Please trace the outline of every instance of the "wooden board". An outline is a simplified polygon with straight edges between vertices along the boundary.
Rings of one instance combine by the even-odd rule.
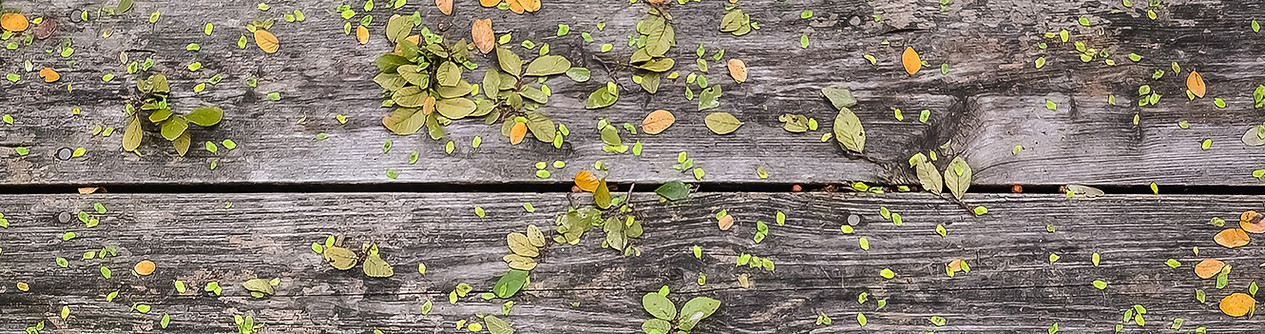
[[[487,184],[535,182],[561,184],[599,159],[612,167],[611,180],[645,183],[691,178],[671,168],[679,152],[688,152],[706,172],[705,181],[724,183],[835,183],[850,179],[885,184],[917,183],[905,160],[914,153],[935,150],[942,157],[964,156],[975,167],[977,184],[1248,185],[1260,184],[1251,174],[1262,148],[1245,148],[1237,139],[1262,117],[1253,106],[1252,89],[1265,78],[1251,70],[1260,41],[1249,28],[1251,1],[1210,1],[1162,5],[1157,21],[1148,19],[1142,2],[1129,9],[1110,1],[1074,5],[1058,1],[951,2],[945,12],[934,2],[888,1],[752,1],[739,4],[762,28],[748,36],[736,37],[716,31],[724,5],[709,1],[673,6],[679,45],[672,50],[682,77],[694,70],[694,51],[700,43],[708,48],[709,80],[725,87],[720,110],[736,114],[745,124],[735,135],[719,136],[706,131],[695,101],[684,100],[685,79],[665,83],[658,95],[645,95],[629,79],[627,36],[645,11],[644,5],[573,0],[547,0],[538,15],[518,15],[478,7],[475,1],[457,1],[455,16],[443,16],[428,2],[415,1],[396,11],[377,5],[370,44],[362,45],[341,31],[345,20],[328,12],[334,4],[313,1],[273,4],[269,11],[258,11],[255,1],[184,2],[144,0],[126,15],[77,22],[78,4],[11,0],[5,5],[58,21],[55,36],[15,50],[1,50],[3,71],[22,74],[21,82],[0,82],[0,113],[13,115],[14,125],[0,125],[0,180],[9,185],[154,184],[361,184],[393,182]],[[443,141],[391,135],[379,123],[384,114],[371,60],[389,47],[380,34],[390,13],[410,13],[418,8],[424,13],[424,25],[453,39],[466,38],[473,18],[493,18],[497,34],[512,33],[514,49],[528,58],[536,52],[516,46],[528,39],[595,71],[591,81],[577,84],[564,77],[547,81],[555,94],[542,111],[574,130],[561,150],[537,141],[511,147],[498,130],[471,119],[449,126],[456,153],[445,154]],[[225,121],[214,129],[193,130],[194,149],[182,159],[152,133],[142,146],[143,158],[120,151],[123,103],[139,99],[120,53],[135,61],[154,56],[157,70],[171,77],[177,111],[214,103],[227,110]],[[835,113],[816,91],[832,83],[851,86],[861,102],[856,109],[870,136],[865,155],[877,162],[846,156],[835,145],[820,142]],[[662,107],[677,113],[678,124],[658,136],[624,135],[626,141],[644,143],[643,156],[605,153],[594,124],[599,118],[636,124],[650,111]],[[251,43],[243,50],[235,44],[251,19],[278,18],[274,31],[282,42],[281,52],[267,56]],[[1072,45],[1041,36],[1062,29],[1091,48],[1106,48],[1117,66],[1080,62]],[[586,95],[609,80],[618,80],[624,93],[616,107],[592,112],[582,109]],[[803,113],[818,120],[823,129],[796,135],[780,129],[779,114]],[[723,47],[724,58],[744,59],[752,72],[749,83],[733,84],[722,63],[709,58]],[[1198,69],[1209,85],[1209,97],[1191,102],[1183,97],[1185,73]],[[928,65],[916,76],[905,75],[897,59],[905,45],[915,47]],[[1158,107],[1137,108],[1133,98],[1140,84],[1150,84],[1165,97]],[[63,81],[48,85],[22,68],[24,61],[61,71]],[[533,164],[558,160],[569,162],[549,179],[537,179]],[[203,142],[233,139],[240,148],[213,154],[201,149]],[[60,148],[86,148],[85,156],[61,162],[52,156]],[[191,87],[221,73],[224,81],[196,95]],[[279,17],[295,8],[306,12],[306,22],[286,23]],[[92,136],[89,130],[98,125],[120,130],[111,137]],[[70,58],[60,58],[60,44],[70,42],[76,50]],[[556,37],[557,24],[570,24],[571,34]],[[1210,100],[1223,97],[1230,107],[1218,110]],[[1158,81],[1149,77],[1156,68],[1170,72]],[[926,125],[917,120],[921,109],[932,113]],[[1168,68],[1174,60],[1185,69],[1177,76]],[[243,84],[247,77],[260,78],[257,89]],[[810,36],[810,48],[799,48],[800,35]],[[1032,62],[1043,55],[1049,62],[1037,70]],[[204,23],[216,25],[212,36],[203,35]],[[422,157],[416,165],[407,164],[413,150]],[[760,166],[770,171],[768,180],[756,177]],[[1200,149],[1202,139],[1213,139],[1212,150]],[[485,143],[476,150],[469,143],[478,135]],[[1145,56],[1139,63],[1127,60],[1129,52]],[[905,121],[893,118],[893,107],[904,111]],[[593,44],[582,41],[580,32],[592,32]],[[201,61],[203,69],[191,73],[186,66]],[[153,11],[161,11],[157,24],[147,23]],[[387,140],[395,142],[389,154],[380,149]],[[816,12],[811,20],[799,18],[805,9]],[[16,147],[30,148],[29,156],[17,156]],[[1117,106],[1106,105],[1107,95],[1116,94]],[[188,43],[199,43],[201,51],[185,51]],[[398,171],[399,180],[387,179],[388,169]],[[950,64],[947,76],[938,72],[941,63]],[[265,98],[271,92],[280,92],[280,102]],[[1056,110],[1044,109],[1046,99],[1057,103]],[[1090,20],[1088,28],[1075,23],[1081,16]],[[613,52],[599,52],[606,42],[614,45]],[[1190,130],[1178,129],[1178,121],[1189,121]],[[863,59],[868,54],[878,58],[875,66]],[[474,60],[482,66],[491,64],[481,55]],[[1026,148],[1012,156],[1015,144]]]
[[[1153,331],[1184,318],[1183,333],[1200,326],[1219,333],[1254,333],[1263,321],[1230,318],[1218,312],[1216,302],[1231,292],[1242,292],[1265,272],[1258,264],[1265,251],[1257,240],[1243,248],[1227,249],[1213,244],[1212,216],[1236,220],[1241,210],[1262,209],[1263,196],[1118,195],[1089,200],[1047,195],[970,195],[967,203],[989,207],[989,213],[976,217],[947,201],[927,194],[860,195],[836,193],[701,193],[683,202],[659,203],[653,194],[635,193],[633,201],[647,233],[635,243],[644,253],[628,258],[601,247],[601,232],[590,231],[577,246],[551,244],[507,318],[519,333],[578,332],[633,333],[649,315],[640,308],[640,296],[668,285],[677,304],[694,295],[721,299],[721,310],[701,324],[696,333],[832,333],[864,331],[912,333],[1043,332],[1056,322],[1064,332],[1111,332],[1127,309],[1138,303],[1148,310],[1145,327],[1128,324],[1126,332]],[[590,198],[560,194],[345,193],[333,194],[133,194],[0,196],[0,210],[11,225],[1,230],[0,305],[6,315],[0,329],[12,333],[43,320],[56,333],[154,332],[163,313],[174,319],[167,331],[186,333],[232,333],[232,315],[253,312],[269,333],[453,332],[457,319],[475,320],[474,314],[500,314],[503,301],[479,299],[507,268],[500,258],[508,252],[504,235],[535,223],[549,231],[555,215]],[[349,245],[378,241],[385,259],[395,264],[395,277],[369,280],[356,269],[344,273],[331,269],[309,246],[335,234],[344,234]],[[1225,290],[1195,276],[1192,267],[1203,258],[1218,258],[1234,266]],[[251,299],[239,284],[254,277],[282,278],[275,297]],[[102,222],[95,228],[56,222],[57,214],[84,210]],[[745,252],[775,260],[775,271],[735,266],[735,258]],[[144,258],[158,263],[153,276],[133,277],[128,268]],[[105,245],[117,247],[118,257],[81,261],[80,253],[99,250]],[[446,296],[459,283],[469,283],[476,291],[452,306]],[[947,278],[944,266],[953,259],[965,259],[973,271]],[[738,218],[732,230],[719,231],[714,216],[723,209]],[[761,244],[752,240],[757,220],[769,222],[770,234]],[[899,227],[879,216],[881,206],[904,217]],[[224,295],[216,297],[200,290],[210,280],[221,283]],[[851,214],[862,218],[850,236],[839,230]],[[148,315],[128,310],[135,302],[153,306]],[[743,289],[735,280],[740,273],[749,275],[754,286]],[[813,325],[822,312],[834,319],[831,327]],[[185,281],[191,292],[177,294],[172,281]],[[946,327],[933,327],[930,316],[946,317]],[[1195,289],[1207,291],[1207,304],[1195,301]],[[68,321],[57,317],[62,305],[71,307]],[[786,213],[786,225],[773,224],[777,211]],[[419,311],[426,300],[435,303],[429,316]],[[114,278],[103,279],[98,267],[109,266]],[[56,266],[55,257],[69,258],[69,269]],[[885,267],[897,273],[893,280],[879,277]],[[856,315],[864,312],[869,324],[860,329]],[[1093,288],[1094,279],[1110,283],[1104,291]],[[1170,257],[1183,263],[1175,270],[1164,263]],[[92,203],[102,203],[108,212],[96,215]],[[475,204],[487,210],[485,219],[474,215]],[[102,297],[115,289],[120,295],[111,303]],[[869,251],[859,248],[859,237],[869,238]],[[30,291],[17,291],[16,282],[29,282]],[[61,241],[64,232],[77,232],[76,239]],[[699,260],[690,251],[695,244],[703,249]],[[936,225],[946,226],[947,236],[936,235]],[[425,276],[415,270],[420,262],[428,266]],[[1101,254],[1101,264],[1090,264],[1093,253]],[[532,203],[536,211],[526,213],[521,203]],[[869,293],[868,302],[857,304],[860,293]],[[705,286],[696,284],[700,273],[707,275]],[[887,299],[886,307],[876,311],[878,299]],[[1050,264],[1050,253],[1062,258]]]

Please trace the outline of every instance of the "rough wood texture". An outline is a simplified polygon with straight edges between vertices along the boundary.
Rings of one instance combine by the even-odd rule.
[[[716,31],[724,5],[713,0],[674,6],[678,44],[672,51],[683,77],[692,70],[696,45],[725,49],[725,58],[744,59],[752,71],[749,83],[733,84],[721,62],[710,61],[709,79],[726,87],[720,110],[735,113],[745,124],[735,135],[717,136],[707,131],[693,101],[684,100],[684,79],[668,82],[655,97],[643,93],[629,80],[627,36],[645,11],[644,5],[617,1],[547,0],[539,15],[516,15],[478,7],[475,1],[457,1],[455,16],[443,16],[427,1],[413,1],[398,13],[422,9],[425,25],[452,38],[466,38],[473,18],[494,18],[497,34],[513,33],[513,46],[527,38],[594,70],[594,80],[582,84],[558,77],[547,82],[556,94],[542,110],[575,131],[561,150],[537,141],[511,147],[498,130],[476,120],[458,121],[449,130],[458,152],[445,155],[442,144],[420,135],[401,137],[389,134],[379,123],[384,114],[371,60],[387,48],[381,29],[391,12],[379,3],[368,46],[341,32],[344,19],[326,13],[335,3],[306,1],[273,4],[269,12],[258,11],[255,1],[178,2],[141,1],[130,14],[78,23],[69,20],[81,6],[65,2],[7,1],[6,6],[57,18],[58,34],[16,51],[1,50],[3,71],[23,74],[20,83],[0,82],[0,112],[15,116],[15,124],[0,126],[1,179],[7,184],[290,183],[387,183],[386,169],[396,169],[401,181],[481,183],[536,182],[534,162],[564,160],[571,163],[546,182],[561,183],[599,159],[613,166],[612,181],[659,182],[687,177],[670,168],[678,152],[688,151],[714,182],[833,182],[859,180],[889,184],[916,184],[906,158],[935,148],[941,157],[964,156],[975,167],[977,184],[1067,184],[1256,185],[1250,174],[1262,149],[1244,147],[1237,138],[1263,119],[1250,94],[1265,78],[1253,71],[1261,39],[1248,28],[1251,17],[1263,4],[1231,0],[1164,3],[1156,20],[1147,19],[1144,1],[1124,9],[1117,0],[1076,4],[1059,1],[953,1],[943,13],[936,2],[886,1],[746,1],[738,3],[762,28],[749,36],[735,37]],[[121,132],[105,139],[88,133],[97,124],[123,129],[122,103],[135,100],[134,78],[118,60],[121,51],[133,60],[155,57],[157,70],[171,77],[178,111],[208,102],[224,106],[229,114],[218,128],[193,130],[194,148],[186,158],[171,157],[169,146],[152,135],[143,146],[144,158],[120,152]],[[834,113],[816,90],[835,82],[851,86],[862,103],[856,109],[870,136],[866,154],[882,164],[846,157],[836,146],[818,141],[824,130],[797,135],[783,131],[776,117],[785,112],[809,114],[828,129]],[[599,118],[636,124],[649,112],[662,107],[677,113],[678,123],[660,136],[625,135],[646,145],[642,157],[604,153],[593,123]],[[242,51],[235,44],[249,20],[273,17],[297,8],[308,14],[306,23],[279,22],[272,30],[283,41],[280,53],[266,56],[252,44]],[[1072,45],[1041,36],[1064,28],[1090,48],[1106,48],[1118,66],[1080,62]],[[582,110],[585,95],[614,77],[624,89],[616,107],[597,111]],[[1209,97],[1191,102],[1184,99],[1184,79],[1190,68],[1199,70],[1209,85]],[[906,45],[917,48],[928,65],[913,78],[900,70],[899,54]],[[64,77],[58,84],[44,84],[34,72],[22,73],[23,60],[57,69]],[[1137,108],[1133,98],[1140,84],[1151,84],[1163,97],[1158,107]],[[234,139],[241,148],[216,155],[201,149],[200,142]],[[58,147],[87,148],[86,156],[59,162],[52,157]],[[68,41],[74,43],[73,65],[46,50]],[[218,73],[226,76],[222,83],[196,95],[191,87]],[[570,24],[571,35],[555,37],[556,24]],[[159,24],[148,25],[146,13],[161,9]],[[421,163],[407,165],[410,151],[421,151]],[[258,88],[250,89],[242,82],[251,75],[260,79]],[[1217,110],[1211,98],[1224,97],[1230,107]],[[922,108],[932,111],[927,124],[916,121]],[[755,168],[766,167],[772,177],[758,180]],[[797,46],[802,33],[811,37],[808,50]],[[19,158],[13,147],[30,147],[32,154]],[[201,33],[207,21],[216,24],[212,37]],[[1158,81],[1149,77],[1156,68],[1170,72]],[[387,139],[396,142],[388,155],[379,149]],[[904,122],[892,118],[892,107],[904,110]],[[1201,139],[1214,139],[1212,150],[1200,150]],[[476,135],[485,139],[479,150],[468,145]],[[201,43],[201,52],[184,51],[187,43]],[[595,43],[583,43],[580,32],[592,32]],[[202,61],[204,69],[190,73],[187,64]],[[1037,70],[1032,62],[1043,55],[1049,63]],[[1168,67],[1174,60],[1184,68],[1177,76]],[[1146,57],[1136,64],[1125,57],[1132,52]],[[119,75],[112,83],[99,80],[106,72]],[[1118,106],[1106,105],[1107,94],[1116,94]],[[816,11],[813,19],[800,19],[803,9]],[[604,42],[616,45],[610,53],[598,52]],[[1044,109],[1045,99],[1058,103],[1057,111]],[[266,100],[269,92],[281,92],[282,101]],[[877,66],[863,60],[865,53],[878,57]],[[949,63],[948,75],[938,73],[940,63]],[[1089,18],[1092,26],[1078,26],[1078,17]],[[84,109],[81,116],[69,116],[75,105]],[[339,125],[334,115],[347,115],[349,122]],[[1015,144],[1026,148],[1016,156],[1010,153]],[[1189,121],[1190,129],[1178,129],[1177,121]],[[219,169],[208,170],[209,160],[218,160]],[[525,57],[536,52],[514,46]]]
[[[1066,332],[1110,332],[1131,304],[1148,308],[1146,329],[1167,328],[1176,317],[1185,319],[1183,332],[1202,326],[1219,333],[1255,333],[1265,322],[1222,316],[1215,302],[1231,292],[1242,292],[1265,271],[1257,265],[1265,252],[1257,242],[1234,250],[1214,245],[1211,217],[1234,218],[1243,210],[1261,210],[1262,196],[1109,196],[1091,201],[1046,195],[971,195],[966,202],[991,209],[984,217],[969,216],[959,206],[927,194],[892,195],[717,193],[698,194],[685,202],[659,203],[654,195],[637,193],[634,201],[646,225],[640,257],[623,257],[600,247],[601,235],[591,232],[576,246],[550,245],[528,291],[517,297],[509,319],[520,333],[633,333],[648,315],[639,307],[640,295],[668,284],[677,303],[693,295],[722,299],[721,311],[701,325],[696,333],[834,333],[858,331],[856,312],[867,315],[866,331],[912,333],[1042,332],[1056,321]],[[231,333],[232,313],[255,312],[269,332],[280,333],[453,332],[453,322],[481,313],[499,313],[502,302],[478,299],[507,268],[499,258],[507,252],[504,235],[535,224],[549,229],[557,212],[589,198],[552,194],[434,194],[373,194],[69,195],[0,196],[0,205],[11,225],[0,234],[3,249],[0,292],[4,332],[15,332],[44,319],[59,333],[149,332],[164,312],[175,318],[168,330],[183,333]],[[368,279],[356,270],[341,273],[328,267],[308,245],[343,232],[350,244],[379,241],[385,259],[395,264],[396,276],[389,279]],[[1203,258],[1218,258],[1234,266],[1227,289],[1215,289],[1213,280],[1198,280],[1191,268]],[[90,209],[98,201],[110,210],[96,228],[55,222],[56,214]],[[275,297],[251,299],[238,284],[252,277],[282,277]],[[775,272],[734,266],[736,255],[750,253],[776,260]],[[776,210],[788,214],[785,226],[772,225],[769,237],[758,245],[752,241],[756,220],[773,222]],[[160,269],[153,275],[136,279],[126,271],[141,259],[153,259]],[[104,245],[118,246],[119,257],[83,261],[79,255]],[[476,292],[452,306],[446,295],[460,281],[474,285]],[[717,230],[714,213],[726,208],[739,222],[728,232]],[[943,267],[956,258],[965,259],[974,270],[949,279]],[[853,235],[841,234],[840,225],[852,214],[863,216]],[[880,205],[904,216],[904,225],[896,226],[879,216]],[[208,281],[220,281],[225,294],[217,298],[199,290]],[[812,323],[820,311],[835,319],[832,327],[818,327]],[[180,296],[171,285],[174,280],[184,280],[193,292]],[[127,311],[134,302],[154,306],[149,315]],[[754,287],[740,289],[735,276],[750,273]],[[935,314],[948,319],[948,327],[935,328],[927,319]],[[427,299],[435,302],[434,312],[423,317],[419,308]],[[1208,304],[1195,301],[1195,288],[1208,291]],[[56,318],[63,304],[72,308],[68,322]],[[114,269],[114,279],[100,277],[100,264]],[[68,270],[55,266],[54,257],[70,258]],[[473,214],[473,205],[482,205],[489,213],[482,219]],[[102,295],[119,289],[119,299],[107,304]],[[701,261],[690,254],[693,244],[704,248]],[[858,248],[859,236],[871,240],[868,252]],[[882,268],[895,270],[896,279],[879,277]],[[947,227],[947,238],[933,232],[937,223]],[[1170,257],[1184,264],[1175,270],[1164,264]],[[1092,280],[1110,282],[1104,291],[1093,288]],[[14,289],[17,281],[30,283],[28,293]],[[70,230],[79,235],[64,243],[59,236]],[[1095,251],[1103,256],[1099,267],[1089,261]],[[857,304],[858,293],[869,292],[869,302]],[[429,267],[425,276],[415,271],[420,261]],[[524,213],[523,202],[532,202],[536,212]],[[706,286],[695,283],[699,273],[707,274]],[[876,300],[885,298],[889,304],[876,312]],[[1063,257],[1052,265],[1047,259],[1051,252]],[[1129,324],[1127,332],[1143,330]]]

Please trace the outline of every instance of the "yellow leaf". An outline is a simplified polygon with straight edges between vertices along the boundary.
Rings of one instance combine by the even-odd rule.
[[[358,25],[357,28],[356,37],[360,44],[367,44],[369,40],[369,32],[366,27],[362,25]]]
[[[279,49],[279,40],[271,33],[261,29],[256,29],[254,35],[256,44],[266,53],[276,53]]]
[[[1188,76],[1186,83],[1187,87],[1190,91],[1194,95],[1201,98],[1205,96],[1206,90],[1206,86],[1204,81],[1201,75],[1197,72],[1192,70]]]

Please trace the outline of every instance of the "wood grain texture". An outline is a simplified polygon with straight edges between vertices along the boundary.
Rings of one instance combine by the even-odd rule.
[[[636,193],[634,202],[645,225],[641,256],[624,257],[601,247],[601,233],[590,232],[575,246],[549,245],[527,291],[517,296],[508,319],[520,333],[577,332],[634,333],[648,315],[640,307],[640,295],[668,285],[677,304],[692,296],[710,296],[724,302],[718,313],[702,323],[695,333],[841,333],[845,332],[952,333],[1042,332],[1055,322],[1069,332],[1110,332],[1127,308],[1139,303],[1148,309],[1146,328],[1128,325],[1126,333],[1167,328],[1174,318],[1184,318],[1183,332],[1202,326],[1219,333],[1255,333],[1263,321],[1230,318],[1218,312],[1215,301],[1232,292],[1242,292],[1265,272],[1258,264],[1265,251],[1257,242],[1234,250],[1213,244],[1210,217],[1236,218],[1241,210],[1262,209],[1263,196],[1119,195],[1090,200],[1044,195],[967,195],[967,203],[988,206],[990,213],[976,218],[954,204],[928,194],[865,195],[836,193],[702,193],[682,202],[660,203],[652,194]],[[164,312],[174,317],[169,330],[184,333],[231,333],[232,314],[251,312],[274,333],[454,332],[454,321],[500,312],[501,300],[484,301],[476,295],[489,289],[506,267],[499,257],[508,253],[504,235],[535,223],[549,231],[554,215],[590,198],[560,194],[348,194],[0,195],[0,205],[11,226],[1,232],[0,303],[6,318],[0,329],[13,333],[44,319],[59,333],[151,332]],[[309,245],[341,232],[350,245],[378,241],[385,259],[395,264],[395,277],[369,280],[358,269],[342,273],[328,267]],[[1224,290],[1194,276],[1192,267],[1202,258],[1218,258],[1235,267]],[[109,209],[95,228],[56,222],[57,213],[89,210],[98,201]],[[253,277],[282,278],[275,297],[251,299],[239,284]],[[777,261],[774,272],[734,266],[736,256],[746,252]],[[756,220],[773,222],[777,210],[787,214],[786,225],[771,224],[768,239],[753,243]],[[155,275],[137,278],[126,272],[142,258],[157,262]],[[117,246],[119,257],[80,261],[80,253],[100,249],[104,245]],[[473,285],[475,293],[451,306],[446,294],[462,281]],[[952,259],[965,259],[974,270],[949,279],[943,268]],[[726,209],[738,222],[729,232],[717,230],[714,213]],[[878,215],[881,205],[903,216],[904,225],[896,226]],[[199,290],[208,281],[219,281],[225,293],[217,298]],[[849,214],[862,217],[851,236],[839,232]],[[149,315],[128,311],[133,302],[153,305]],[[819,311],[834,318],[834,326],[814,326]],[[755,285],[745,290],[735,281],[738,274],[749,274]],[[172,280],[184,280],[192,292],[178,295]],[[948,319],[948,326],[935,328],[928,319],[935,314]],[[431,315],[422,315],[419,308],[428,299],[436,304]],[[1195,301],[1195,288],[1207,291],[1208,304]],[[69,321],[56,316],[63,304],[72,308]],[[113,269],[113,279],[101,278],[99,265]],[[854,320],[859,311],[869,318],[862,330]],[[69,269],[54,265],[55,257],[70,258]],[[894,280],[879,277],[884,267],[896,271]],[[119,299],[106,303],[103,295],[119,289]],[[871,240],[868,252],[858,247],[860,236]],[[1169,257],[1184,264],[1175,270],[1164,264]],[[1093,279],[1110,283],[1104,291],[1093,288]],[[486,219],[473,214],[474,204],[487,210]],[[29,282],[30,292],[17,291],[15,282]],[[695,259],[690,248],[701,245],[704,257]],[[936,224],[948,228],[946,238],[934,233]],[[76,231],[77,239],[61,241],[61,234]],[[425,276],[415,271],[418,262],[428,265]],[[705,286],[695,283],[699,273],[708,275]],[[856,302],[863,291],[871,296],[864,305]],[[1094,252],[1101,254],[1101,265],[1090,264]],[[886,298],[887,307],[876,311],[876,300]],[[533,203],[536,212],[524,212],[524,202]],[[1052,253],[1062,257],[1052,265],[1047,259]]]
[[[594,71],[593,80],[577,84],[563,77],[547,81],[555,94],[542,111],[575,131],[561,150],[537,141],[511,147],[498,130],[475,120],[459,121],[449,128],[457,153],[444,154],[444,141],[391,135],[379,123],[384,114],[371,60],[388,47],[381,30],[391,11],[378,3],[370,43],[362,46],[342,31],[343,19],[327,13],[335,4],[306,0],[275,4],[265,13],[252,1],[144,1],[126,15],[71,23],[80,5],[63,2],[9,1],[6,5],[30,14],[54,17],[60,28],[54,37],[17,50],[4,50],[0,64],[5,72],[22,73],[20,83],[0,82],[0,112],[15,116],[15,124],[0,126],[1,179],[7,184],[245,184],[318,183],[363,184],[387,182],[386,169],[398,170],[400,181],[432,183],[568,182],[569,177],[600,159],[613,167],[612,181],[660,182],[688,177],[670,168],[678,152],[689,151],[713,182],[780,182],[833,183],[852,179],[887,184],[915,184],[914,173],[904,163],[912,154],[935,149],[941,157],[964,156],[976,168],[976,184],[1066,184],[1257,185],[1250,174],[1262,149],[1245,147],[1237,140],[1248,128],[1265,120],[1253,104],[1251,90],[1265,79],[1258,71],[1260,38],[1249,29],[1250,16],[1264,5],[1249,1],[1198,1],[1162,5],[1157,21],[1146,18],[1145,2],[1126,9],[1117,0],[1076,4],[1058,1],[954,1],[943,13],[936,2],[886,1],[752,1],[739,4],[762,28],[749,36],[735,37],[717,31],[724,4],[708,1],[673,6],[679,45],[671,50],[683,78],[693,70],[694,49],[704,43],[710,56],[718,49],[749,64],[750,82],[734,85],[720,62],[710,61],[709,81],[725,86],[720,110],[733,113],[746,123],[735,135],[717,136],[707,131],[693,101],[684,99],[684,79],[666,82],[658,95],[645,95],[629,78],[627,41],[645,5],[616,1],[549,0],[536,16],[479,8],[475,1],[457,1],[455,16],[441,16],[431,3],[413,1],[398,13],[424,12],[424,25],[453,39],[467,37],[471,20],[492,17],[497,34],[512,33],[514,50],[528,58],[536,52],[516,46],[527,38]],[[171,77],[177,111],[212,102],[226,108],[225,122],[213,129],[193,129],[194,150],[185,158],[172,157],[170,146],[152,134],[142,146],[143,158],[120,151],[121,133],[105,138],[88,133],[97,124],[123,129],[122,103],[138,99],[119,52],[134,60],[154,56],[157,70]],[[839,147],[819,140],[825,129],[797,135],[781,130],[780,113],[804,113],[828,128],[834,112],[816,91],[830,84],[848,84],[861,101],[856,110],[870,136],[866,155],[880,163],[845,156]],[[594,122],[600,118],[636,124],[650,111],[661,107],[677,113],[678,123],[660,135],[625,135],[625,141],[643,141],[646,151],[641,157],[604,153]],[[281,16],[294,8],[308,13],[305,23],[279,22],[273,29],[283,44],[278,54],[266,55],[252,45],[239,50],[235,43],[250,20]],[[1041,36],[1064,28],[1090,48],[1106,48],[1117,66],[1080,62],[1072,45]],[[619,82],[624,92],[617,106],[592,112],[582,109],[586,95],[610,79]],[[1184,99],[1184,78],[1190,69],[1198,69],[1208,83],[1209,97],[1191,102]],[[918,49],[928,66],[911,78],[896,61],[905,45]],[[1140,84],[1150,84],[1164,97],[1158,107],[1137,108],[1132,97]],[[63,80],[47,85],[21,67],[24,60],[61,71]],[[534,162],[564,160],[571,163],[546,181],[535,178]],[[215,155],[201,149],[200,142],[235,140],[241,148]],[[86,156],[58,162],[52,155],[60,147],[87,148]],[[191,87],[218,73],[226,76],[223,82],[195,95]],[[63,60],[56,51],[62,42],[74,42],[75,55]],[[570,24],[571,34],[557,38],[556,24]],[[162,10],[158,24],[147,24],[147,12]],[[1212,105],[1212,97],[1223,97],[1230,106],[1221,110]],[[932,111],[927,124],[916,121],[922,108]],[[217,26],[211,37],[201,33],[207,21]],[[1156,68],[1170,72],[1158,81],[1149,77]],[[810,36],[810,48],[798,48],[801,34]],[[420,151],[420,163],[407,164],[411,151]],[[259,77],[258,88],[245,87],[245,78]],[[191,73],[185,67],[198,60],[205,68]],[[380,153],[385,140],[395,141],[391,153]],[[596,42],[584,44],[580,32],[591,32]],[[30,156],[16,156],[15,147],[30,147]],[[771,172],[767,180],[755,176],[758,166]],[[1184,70],[1175,76],[1168,67],[1175,60]],[[1199,149],[1203,138],[1215,141],[1211,150]],[[1037,70],[1032,62],[1043,55],[1049,62]],[[469,145],[475,135],[485,140],[478,150]],[[892,108],[904,110],[904,122],[892,117]],[[184,51],[187,43],[200,43],[201,51]],[[1043,108],[1046,99],[1058,103],[1057,111]],[[1145,56],[1137,63],[1127,60],[1128,52]],[[1118,106],[1106,105],[1107,95],[1116,94]],[[616,45],[610,53],[598,51],[605,42]],[[281,92],[282,101],[268,101],[270,92]],[[873,66],[861,57],[867,53],[879,59]],[[1016,144],[1027,148],[1017,156],[1009,153]],[[110,83],[100,81],[109,72],[119,76]],[[803,10],[814,10],[814,18],[800,19]],[[1079,17],[1089,18],[1091,27],[1077,25]],[[950,64],[947,76],[938,72],[941,63]],[[1178,129],[1177,121],[1189,121],[1191,129]],[[490,61],[479,55],[474,61],[485,67]],[[83,108],[82,116],[69,115],[75,106]],[[344,125],[334,119],[339,113],[350,120]]]

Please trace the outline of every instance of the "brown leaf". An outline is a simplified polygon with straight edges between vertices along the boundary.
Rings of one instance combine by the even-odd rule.
[[[1234,248],[1246,245],[1249,243],[1250,239],[1243,229],[1225,229],[1214,236],[1214,241],[1218,244],[1228,248]]]
[[[1188,76],[1186,83],[1187,87],[1191,92],[1194,95],[1201,98],[1205,96],[1206,90],[1205,83],[1201,75],[1197,72],[1192,70]]]
[[[730,229],[734,223],[734,219],[732,215],[726,215],[718,220],[718,226],[722,231]]]
[[[436,5],[444,15],[452,15],[453,7],[453,0],[435,0]]]
[[[1241,216],[1240,227],[1247,232],[1252,233],[1265,233],[1265,216],[1255,211],[1245,211]]]
[[[670,111],[659,109],[661,110],[656,110],[647,115],[643,121],[642,128],[643,132],[650,134],[656,134],[660,133],[672,125],[676,121],[674,116]]]
[[[742,83],[746,81],[748,77],[748,73],[747,68],[745,64],[746,63],[739,59],[730,59],[727,65],[730,73],[734,80],[739,83]]]
[[[485,54],[493,50],[496,45],[496,39],[492,27],[492,23],[491,19],[481,19],[479,20],[475,20],[472,25],[472,38],[475,44],[481,52]]]
[[[1217,275],[1225,265],[1222,261],[1215,259],[1205,259],[1195,266],[1195,272],[1201,279],[1208,279]]]

